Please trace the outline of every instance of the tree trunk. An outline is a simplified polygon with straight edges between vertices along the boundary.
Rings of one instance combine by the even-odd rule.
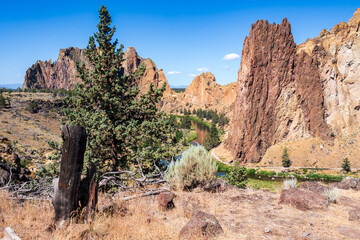
[[[60,171],[60,177],[58,181],[54,181],[54,188],[55,190],[53,202],[55,210],[55,222],[63,221],[68,219],[73,211],[77,210],[79,206],[79,189],[83,165],[84,155],[86,147],[86,132],[85,128],[77,126],[66,126],[62,125],[61,127],[63,139],[62,153]]]

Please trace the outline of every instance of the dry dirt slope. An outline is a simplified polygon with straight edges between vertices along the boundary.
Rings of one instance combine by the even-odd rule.
[[[350,190],[342,190],[340,199],[337,204],[331,204],[326,210],[302,211],[286,205],[278,205],[280,192],[272,192],[260,190],[241,190],[233,189],[223,193],[185,192],[176,192],[175,209],[164,212],[158,209],[156,196],[124,202],[120,201],[121,196],[116,200],[117,206],[117,212],[112,216],[100,213],[96,217],[94,222],[87,224],[72,224],[65,229],[53,231],[48,228],[52,221],[53,209],[50,202],[33,201],[22,204],[12,202],[6,199],[4,193],[0,197],[1,201],[0,210],[0,238],[5,227],[10,226],[24,239],[81,239],[85,235],[90,235],[97,239],[178,239],[178,235],[181,229],[189,220],[194,210],[200,210],[215,215],[219,221],[225,233],[217,239],[327,239],[331,240],[342,239],[360,239],[360,222],[348,220],[348,211],[360,207],[360,193]],[[99,204],[105,200],[103,195]]]

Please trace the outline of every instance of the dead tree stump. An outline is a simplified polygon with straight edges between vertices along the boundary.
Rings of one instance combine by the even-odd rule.
[[[67,126],[61,125],[63,140],[62,154],[61,158],[60,175],[58,182],[54,180],[54,196],[53,203],[55,210],[55,222],[64,221],[68,219],[73,211],[78,209],[79,205],[79,190],[82,170],[83,168],[84,155],[86,147],[86,132],[85,128],[77,126]]]

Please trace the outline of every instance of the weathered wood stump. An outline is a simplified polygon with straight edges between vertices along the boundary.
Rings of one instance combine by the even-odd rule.
[[[54,179],[54,194],[53,203],[55,210],[55,223],[62,222],[68,219],[73,211],[77,210],[79,206],[79,190],[82,170],[83,168],[84,155],[86,147],[86,132],[85,128],[77,126],[65,126],[61,126],[63,140],[62,155],[61,159],[60,174],[58,181]]]

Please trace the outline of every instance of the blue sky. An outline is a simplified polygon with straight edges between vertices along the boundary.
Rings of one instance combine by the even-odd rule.
[[[1,31],[0,40],[0,84],[22,83],[27,69],[38,60],[56,60],[59,49],[74,46],[82,48],[86,47],[89,36],[95,32],[98,19],[98,11],[102,3],[108,8],[117,29],[115,36],[126,48],[132,46],[136,48],[140,56],[153,59],[159,69],[163,69],[171,85],[189,85],[196,74],[200,74],[203,70],[213,72],[219,84],[225,84],[236,81],[240,62],[236,55],[241,56],[244,37],[248,35],[251,23],[259,19],[266,19],[270,22],[280,23],[283,17],[287,17],[291,24],[295,42],[299,44],[310,38],[316,37],[323,28],[329,29],[341,21],[347,22],[360,4],[355,1],[213,1],[97,1],[90,0],[86,1],[17,1],[1,1],[0,20],[0,27]],[[224,60],[225,55],[235,53],[229,58],[234,60]]]

